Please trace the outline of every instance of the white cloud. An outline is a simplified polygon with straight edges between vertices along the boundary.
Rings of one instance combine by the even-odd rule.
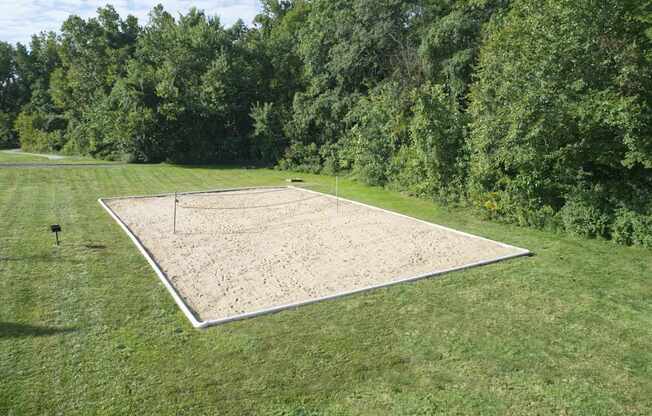
[[[129,13],[137,17],[141,25],[147,24],[149,11],[158,4],[162,4],[166,10],[176,17],[180,14],[185,14],[192,6],[203,10],[209,15],[217,15],[225,26],[230,26],[240,18],[247,24],[251,24],[255,16],[260,10],[259,0],[14,0],[0,0],[0,40],[12,43],[21,42],[28,43],[31,35],[44,31],[59,31],[62,23],[69,15],[74,14],[84,18],[95,16],[97,9],[111,3],[124,19]]]

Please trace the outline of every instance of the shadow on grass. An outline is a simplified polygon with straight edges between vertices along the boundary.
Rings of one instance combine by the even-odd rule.
[[[273,169],[274,165],[260,163],[259,164],[248,162],[234,162],[230,163],[226,162],[213,164],[209,163],[199,163],[195,164],[189,163],[182,163],[166,162],[166,165],[180,168],[191,169],[199,169],[222,170],[232,170],[236,169],[245,170],[252,170]]]
[[[31,337],[48,336],[65,333],[73,332],[77,330],[76,328],[59,328],[21,324],[5,322],[0,322],[0,339],[9,338]]]

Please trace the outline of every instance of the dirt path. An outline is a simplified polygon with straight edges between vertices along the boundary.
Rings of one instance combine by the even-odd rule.
[[[41,157],[46,158],[50,160],[61,160],[69,158],[69,156],[60,155],[52,154],[47,154],[35,153],[25,152],[20,149],[13,149],[9,150],[6,150],[2,151],[3,153],[12,154],[24,155]]]
[[[0,162],[0,169],[25,168],[92,168],[96,167],[100,168],[115,167],[119,167],[127,165],[126,163],[30,163],[26,162],[16,163],[12,163]]]
[[[417,276],[430,275],[461,267],[475,265],[523,254],[527,251],[385,211],[342,200],[338,203],[330,196],[292,188],[281,188],[180,195],[177,207],[176,235],[173,231],[174,198],[170,196],[106,200],[107,204],[139,239],[190,307],[203,321],[229,319],[237,316],[393,283]]]

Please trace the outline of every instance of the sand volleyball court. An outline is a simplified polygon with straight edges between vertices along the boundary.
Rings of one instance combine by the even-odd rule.
[[[181,194],[171,195],[101,199],[100,202],[129,235],[150,263],[186,315],[196,327],[203,327],[271,312],[361,291],[426,277],[528,254],[527,250],[474,236],[377,208],[312,191],[293,187],[243,189]]]

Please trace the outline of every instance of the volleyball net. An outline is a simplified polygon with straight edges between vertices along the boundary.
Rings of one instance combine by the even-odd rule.
[[[316,185],[304,184],[300,186],[230,189],[190,193],[174,193],[173,230],[175,234],[180,221],[183,225],[183,228],[187,230],[193,218],[206,217],[214,218],[211,228],[220,227],[215,222],[222,222],[228,219],[228,224],[239,224],[250,231],[258,227],[262,231],[272,226],[290,225],[293,219],[298,220],[304,216],[308,216],[328,211],[339,214],[340,209],[338,180],[329,193],[317,192],[311,189]]]

